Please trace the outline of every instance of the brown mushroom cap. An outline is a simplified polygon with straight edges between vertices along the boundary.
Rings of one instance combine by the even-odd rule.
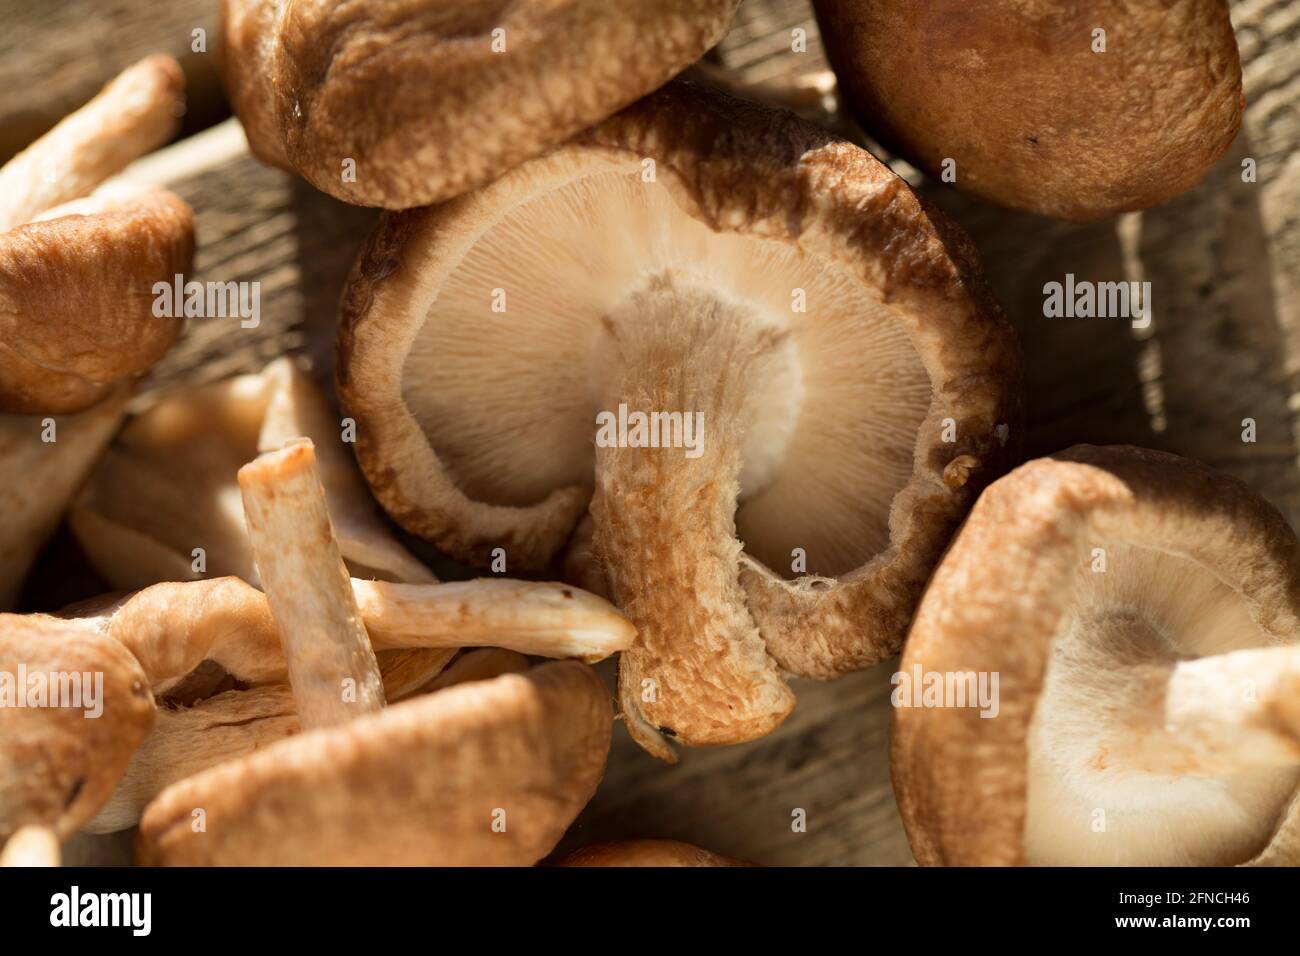
[[[719,855],[687,843],[677,841],[640,839],[608,842],[588,845],[568,854],[555,863],[557,867],[745,867],[755,865]]]
[[[1241,66],[1225,0],[1187,0],[1173,5],[1152,0],[1097,0],[1065,6],[1042,0],[926,0],[814,0],[822,36],[845,98],[867,131],[938,179],[948,158],[955,161],[955,185],[1006,206],[1066,219],[1087,220],[1155,205],[1196,185],[1226,149],[1240,125],[1243,105]],[[1105,29],[1106,52],[1093,52],[1095,29]]]
[[[1012,334],[983,284],[970,242],[865,151],[792,117],[676,82],[555,151],[442,206],[386,216],[359,259],[344,298],[339,371],[340,400],[358,423],[357,456],[378,499],[399,524],[464,560],[486,564],[500,547],[513,567],[544,567],[565,545],[591,503],[595,541],[613,596],[640,628],[637,646],[623,657],[624,708],[641,743],[668,757],[659,728],[693,744],[737,742],[768,732],[794,705],[777,668],[819,677],[835,676],[894,654],[932,566],[979,486],[1003,470],[1017,435],[1018,354]],[[698,459],[675,449],[592,448],[597,413],[620,405],[647,411],[702,411],[709,430]],[[794,548],[806,549],[808,576],[787,572]],[[656,700],[633,700],[645,681],[657,681]],[[506,292],[506,312],[491,310],[497,288]],[[791,309],[797,293],[806,295],[807,313]]]
[[[234,109],[244,122],[253,152],[269,163],[298,170],[318,188],[346,202],[400,209],[442,200],[485,183],[655,89],[706,52],[725,32],[739,0],[562,0],[506,4],[476,0],[448,3],[425,0],[343,5],[316,0],[287,4],[280,0],[228,0],[223,5],[222,67]],[[344,179],[343,161],[355,160],[355,182]]]
[[[23,413],[67,413],[81,410],[105,397],[116,382],[138,376],[156,362],[178,336],[184,317],[156,315],[154,286],[188,270],[194,253],[194,224],[189,206],[168,191],[111,184],[91,195],[99,183],[170,137],[179,123],[183,74],[174,59],[152,56],[125,70],[96,97],[0,169],[0,411]]]
[[[294,695],[287,684],[272,684],[264,686],[230,690],[197,700],[192,706],[160,707],[155,728],[136,751],[112,795],[84,830],[94,833],[112,832],[136,826],[145,807],[169,785],[226,761],[235,760],[301,730]],[[431,681],[423,681],[427,667],[414,667],[416,684],[407,683],[407,668],[384,668],[384,693],[390,702],[418,693],[430,693],[463,683],[492,679],[506,673],[517,673],[529,670],[529,660],[519,653],[493,647],[466,651]]]
[[[891,738],[893,784],[914,853],[921,864],[1068,864],[1223,865],[1247,862],[1300,863],[1300,545],[1280,514],[1238,482],[1177,456],[1134,448],[1078,446],[1051,458],[1032,461],[990,487],[978,501],[926,592],[904,650],[900,674],[998,674],[998,702],[995,717],[968,706],[895,706]]]
[[[142,375],[166,352],[179,334],[184,317],[154,316],[154,282],[168,282],[189,269],[194,251],[193,215],[187,204],[168,191],[151,189],[88,215],[72,214],[28,224],[0,235],[0,409],[28,413],[61,413],[81,410],[103,398],[118,380]]]
[[[169,865],[529,865],[547,854],[594,792],[604,769],[612,728],[611,704],[600,678],[588,666],[575,662],[559,662],[481,682],[470,683],[395,705],[342,726],[304,733],[175,784],[146,808],[139,830],[141,861]],[[191,826],[195,809],[204,810],[205,828],[198,832]]]
[[[134,657],[113,639],[75,624],[46,616],[0,614],[0,844],[25,824],[49,825],[64,840],[91,818],[113,790],[136,749],[152,728],[155,714],[147,677]],[[43,684],[48,689],[44,699],[33,696]],[[97,696],[93,703],[85,694]]]

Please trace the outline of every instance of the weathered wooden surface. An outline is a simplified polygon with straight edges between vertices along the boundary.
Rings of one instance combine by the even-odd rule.
[[[649,836],[684,840],[724,854],[768,865],[911,865],[913,861],[892,795],[887,758],[891,662],[825,684],[804,680],[792,681],[799,705],[783,725],[763,740],[733,747],[685,750],[677,767],[667,767],[644,752],[618,727],[606,776],[596,797],[570,830],[557,853],[600,840]],[[604,666],[612,686],[613,667]]]
[[[1300,5],[1284,0],[1241,0],[1233,5],[1249,100],[1244,132],[1205,184],[1165,206],[1117,221],[1080,226],[1004,211],[935,183],[920,183],[921,190],[965,226],[981,248],[992,283],[1022,338],[1028,360],[1028,453],[1039,456],[1080,441],[1128,441],[1199,457],[1239,477],[1279,505],[1295,524],[1300,517],[1300,435],[1300,71]],[[769,738],[736,748],[686,751],[681,764],[671,769],[642,754],[619,729],[604,785],[563,846],[622,836],[673,837],[765,864],[906,864],[911,859],[888,786],[887,747],[889,663],[830,684],[796,681],[799,709]],[[247,156],[232,125],[196,137],[145,163],[135,174],[164,181],[195,206],[199,230],[198,280],[258,281],[262,291],[261,325],[247,331],[234,319],[197,320],[147,386],[203,381],[258,367],[284,349],[307,350],[327,378],[338,292],[351,259],[376,213],[340,205],[293,177],[262,166]],[[807,0],[747,0],[731,34],[712,58],[744,82],[787,85],[826,69]],[[1121,320],[1047,319],[1042,316],[1042,284],[1067,274],[1102,280],[1145,278],[1154,282],[1155,316],[1150,333],[1138,333]],[[82,31],[32,33],[49,11],[17,22],[0,40],[0,65],[28,76],[48,62],[52,78],[94,60],[99,43],[115,57],[126,47],[106,40],[118,27],[100,22],[90,47]],[[45,562],[60,582],[31,603],[52,608],[93,584],[64,570],[77,561],[65,539]],[[21,88],[0,82],[0,146],[29,98]],[[114,71],[106,67],[99,79],[48,87],[76,104]],[[1247,155],[1258,161],[1259,182],[1241,183],[1240,162]],[[807,30],[808,53],[790,53],[791,29]],[[1257,421],[1258,442],[1241,443],[1241,422],[1247,416]],[[10,68],[10,51],[20,51],[31,66]],[[807,815],[804,833],[792,826],[800,809]],[[108,8],[139,8],[125,0]],[[444,577],[458,572],[440,562]]]
[[[218,84],[214,57],[218,3],[214,0],[166,0],[160,3],[137,0],[0,0],[0,162],[4,161],[95,94],[122,69],[152,52],[175,55],[187,74],[188,104],[182,134],[200,130],[229,114]],[[200,44],[196,44],[194,30],[203,30]],[[206,45],[207,53],[194,52],[195,45]]]

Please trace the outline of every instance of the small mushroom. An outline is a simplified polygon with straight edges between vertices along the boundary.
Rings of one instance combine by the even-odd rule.
[[[355,577],[417,583],[434,583],[435,576],[400,544],[385,527],[342,439],[343,425],[330,410],[326,398],[294,360],[281,357],[258,373],[171,391],[130,421],[96,467],[69,515],[70,528],[97,571],[115,587],[133,591],[161,581],[181,581],[235,575],[255,585],[259,583],[236,475],[239,468],[262,452],[277,449],[292,438],[312,439],[331,517],[344,559]],[[201,549],[202,563],[196,564],[195,549]]]
[[[731,20],[739,0],[536,0],[507,4],[482,0],[403,0],[397,3],[309,4],[269,0],[227,0],[223,4],[221,66],[232,104],[244,124],[253,153],[270,164],[297,170],[320,190],[350,203],[399,209],[440,201],[486,183],[643,96],[695,61],[720,39]]]
[[[25,826],[12,835],[0,851],[0,867],[58,867],[60,863],[60,844],[57,836],[51,828],[40,826]]]
[[[1025,465],[986,490],[942,562],[919,608],[896,678],[890,762],[900,809],[917,861],[927,865],[1207,865],[1300,863],[1300,543],[1279,513],[1234,480],[1177,456],[1134,448],[1081,446]],[[975,701],[976,687],[993,688],[993,696]]]
[[[1093,0],[1068,6],[1012,0],[925,0],[813,0],[826,51],[838,77],[841,94],[868,132],[937,179],[1009,207],[1066,219],[1089,220],[1159,204],[1197,184],[1229,146],[1241,123],[1243,105],[1241,67],[1226,0],[1182,0],[1174,6],[1155,0]]]
[[[179,334],[183,318],[155,315],[153,283],[167,281],[188,269],[195,249],[193,219],[189,206],[168,191],[113,183],[90,195],[98,184],[173,135],[179,120],[183,79],[178,63],[167,57],[150,57],[123,72],[92,100],[0,169],[0,412],[52,414],[78,412],[107,397],[117,382],[141,375],[163,355]]]
[[[156,714],[147,676],[136,659],[119,642],[85,627],[75,629],[64,621],[49,616],[0,614],[0,843],[28,824],[50,827],[61,841],[67,839],[92,817],[112,791],[141,741],[149,734]]]
[[[612,597],[640,629],[636,645],[621,659],[620,696],[629,731],[652,753],[674,759],[664,734],[690,745],[736,743],[770,732],[795,706],[780,670],[827,679],[895,654],[923,585],[975,492],[1010,462],[1017,425],[1018,352],[1013,335],[982,281],[969,240],[866,152],[793,117],[678,82],[483,189],[436,207],[386,215],[360,256],[344,296],[338,375],[341,402],[358,423],[356,454],[379,502],[408,530],[471,564],[544,569],[572,540],[578,574],[596,562]],[[633,441],[629,414],[662,416],[664,442]],[[590,512],[592,528],[573,532]]]
[[[665,840],[652,840],[641,839],[608,842],[588,845],[570,853],[556,862],[555,866],[566,867],[747,867],[755,865],[719,855],[684,842]]]

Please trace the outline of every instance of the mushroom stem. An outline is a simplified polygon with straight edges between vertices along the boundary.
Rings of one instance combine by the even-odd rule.
[[[595,522],[595,551],[606,572],[611,594],[637,627],[637,640],[620,660],[620,698],[630,733],[650,752],[671,762],[674,753],[661,734],[691,745],[733,743],[760,737],[774,729],[794,707],[794,698],[765,649],[738,582],[739,544],[734,521],[749,403],[768,358],[782,345],[784,334],[741,307],[723,303],[667,275],[653,281],[603,321],[613,341],[615,375],[603,410],[619,417],[634,412],[680,414],[679,439],[662,435],[654,448],[631,431],[610,441],[597,434],[596,487],[591,507]]]
[[[441,661],[425,655],[381,667],[386,686],[405,694],[426,683],[463,646],[487,645],[539,656],[597,661],[630,647],[636,631],[608,601],[561,584],[490,579],[451,583],[403,585],[353,579],[349,582],[374,650],[393,652],[437,649]],[[96,631],[105,631],[134,655],[156,694],[163,694],[209,659],[244,684],[263,685],[285,680],[286,668],[278,628],[266,595],[239,578],[225,577],[205,581],[160,583],[113,603],[75,606],[63,613]]]
[[[1300,766],[1300,647],[1290,646],[1237,651],[1177,663],[1169,677],[1161,714],[1153,715],[1159,722],[1156,733],[1143,739],[1144,768],[1194,775],[1220,775],[1265,767]]]
[[[60,846],[58,838],[54,831],[48,827],[37,825],[29,825],[21,828],[5,843],[0,855],[0,867],[58,867],[60,863]]]
[[[257,568],[279,633],[302,726],[307,729],[341,724],[384,706],[382,678],[329,518],[324,490],[316,469],[314,447],[309,440],[291,442],[284,449],[262,455],[239,471],[238,476]]]
[[[184,77],[177,63],[167,56],[151,56],[128,68],[104,88],[94,99],[66,118],[0,169],[0,233],[27,222],[47,209],[89,194],[98,184],[170,138],[178,126]]]
[[[354,580],[351,585],[375,650],[491,645],[532,655],[555,658],[579,658],[591,664],[631,645],[636,630],[609,602],[575,588],[556,584],[497,579],[481,579],[430,586]]]

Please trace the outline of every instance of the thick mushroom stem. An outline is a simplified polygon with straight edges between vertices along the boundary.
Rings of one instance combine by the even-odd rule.
[[[385,706],[382,679],[331,525],[324,492],[316,470],[313,444],[307,439],[261,456],[241,469],[238,476],[257,568],[278,628],[302,727],[309,729],[340,724]]]
[[[150,56],[124,71],[96,96],[0,169],[0,233],[29,221],[39,213],[90,193],[99,183],[170,138],[179,124],[184,78],[178,63],[166,56]]]
[[[1239,651],[1179,662],[1166,672],[1163,691],[1144,696],[1146,724],[1132,738],[1134,766],[1148,772],[1200,776],[1221,776],[1257,768],[1300,766],[1300,647],[1290,646]]]
[[[752,393],[762,385],[766,365],[783,344],[784,333],[747,310],[666,275],[653,281],[603,321],[614,351],[609,366],[618,370],[607,388],[596,440],[596,486],[591,508],[595,521],[594,549],[605,570],[612,597],[638,628],[637,640],[620,660],[620,699],[630,733],[650,752],[668,761],[675,759],[664,735],[690,745],[737,743],[766,735],[793,710],[794,698],[765,649],[737,580],[741,546],[735,534],[735,514]],[[649,429],[610,427],[610,420],[638,413],[666,425],[652,448]]]
[[[0,867],[58,867],[61,861],[60,846],[56,833],[49,827],[37,825],[29,825],[21,828],[5,843],[0,855]]]

